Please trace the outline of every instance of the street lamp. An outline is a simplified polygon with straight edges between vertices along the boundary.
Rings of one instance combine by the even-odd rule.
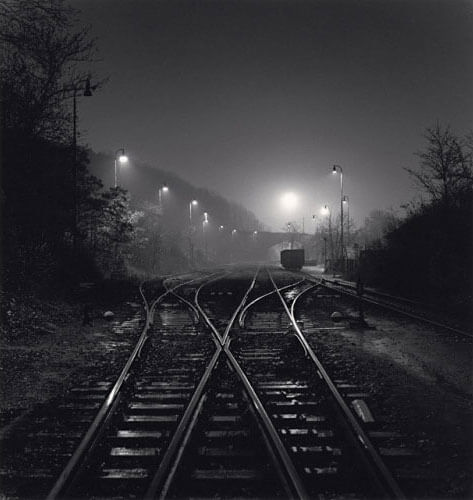
[[[128,158],[125,154],[125,152],[124,148],[120,148],[115,152],[114,169],[114,187],[117,188],[118,186],[118,172],[119,168],[117,168],[117,165],[125,164],[128,162]]]
[[[332,171],[333,174],[336,174],[338,170],[340,173],[340,245],[341,255],[340,255],[342,262],[342,272],[344,269],[344,255],[345,257],[344,246],[343,231],[344,227],[343,220],[343,197],[344,199],[343,192],[343,168],[339,165],[334,165]]]
[[[192,219],[192,208],[193,206],[197,206],[198,204],[197,200],[193,199],[195,200],[190,201],[189,204],[189,254],[190,264],[192,267],[194,262],[192,234],[193,230]]]
[[[192,200],[189,204],[189,211],[190,223],[192,226],[192,208],[193,206],[197,206],[198,204],[197,200]]]
[[[206,231],[205,229],[209,222],[208,219],[208,213],[206,212],[204,212],[203,216],[202,227],[204,243],[204,254],[206,261],[207,259],[207,236]]]
[[[234,254],[234,239],[236,235],[237,231],[236,229],[232,229],[231,234],[231,240],[230,257],[230,261],[233,262]]]
[[[158,188],[158,202],[160,215],[162,215],[164,211],[164,197],[163,195],[169,191],[169,189],[166,183],[162,183],[164,184]]]
[[[73,145],[73,173],[72,171],[73,179],[73,211],[74,209],[73,218],[74,216],[73,225],[73,244],[74,252],[77,248],[77,232],[79,215],[78,206],[78,192],[77,179],[78,175],[77,158],[77,93],[81,90],[83,85],[85,85],[83,95],[89,97],[93,95],[91,91],[96,89],[98,85],[92,86],[90,82],[89,76],[85,81],[81,81],[72,87],[68,87],[64,89],[67,93],[72,91],[73,99]]]
[[[321,208],[321,212],[323,216],[328,216],[328,226],[330,243],[331,263],[332,268],[334,271],[333,264],[334,259],[333,244],[333,239],[331,221],[331,210],[329,206],[325,205]],[[324,272],[328,271],[327,270],[327,258],[326,241],[326,237],[324,237],[324,249],[325,259],[324,268],[325,266]]]
[[[350,227],[350,222],[349,203],[349,197],[346,195],[344,195],[343,198],[343,205],[346,205],[347,211],[347,218],[346,239],[345,237],[347,247],[349,246],[349,242],[350,232],[349,233]]]

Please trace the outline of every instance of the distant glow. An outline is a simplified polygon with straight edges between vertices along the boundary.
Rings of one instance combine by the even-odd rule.
[[[168,192],[169,189],[167,185],[163,185],[162,190],[164,192]]]
[[[321,208],[321,214],[324,215],[329,215],[330,211],[327,205],[326,205]]]
[[[258,234],[258,231],[256,230],[252,233],[256,235]]]
[[[206,212],[204,212],[204,222],[208,222],[208,213]]]
[[[197,200],[192,200],[191,203],[193,206],[199,205],[198,204]]]
[[[219,227],[219,230],[223,230],[224,228],[223,224],[222,226],[221,224]]]
[[[119,156],[118,161],[122,164],[127,163],[128,161],[128,157],[125,155],[123,154]]]
[[[238,231],[235,229],[234,229],[232,230],[232,234],[234,234]]]
[[[286,210],[293,210],[297,207],[298,203],[298,198],[296,194],[292,192],[286,192],[281,198],[281,202],[283,206]]]

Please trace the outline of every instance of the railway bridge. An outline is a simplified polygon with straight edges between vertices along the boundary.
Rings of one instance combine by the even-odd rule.
[[[313,235],[305,233],[285,232],[255,231],[247,231],[237,230],[228,237],[216,241],[214,252],[214,256],[216,260],[223,261],[229,260],[242,261],[269,260],[270,261],[279,260],[279,254],[280,250],[288,248],[305,248],[310,254],[310,250],[313,245]]]

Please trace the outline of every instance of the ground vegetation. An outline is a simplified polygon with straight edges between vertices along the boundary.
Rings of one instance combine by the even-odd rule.
[[[426,146],[416,154],[419,160],[417,167],[406,169],[423,191],[423,196],[420,201],[413,202],[406,207],[408,215],[392,224],[383,224],[379,237],[374,239],[361,257],[361,272],[366,280],[374,284],[381,284],[405,295],[413,295],[463,317],[471,317],[471,303],[473,288],[473,174],[472,139],[470,134],[462,138],[457,136],[448,128],[438,124],[427,129],[425,134]]]
[[[3,50],[0,65],[2,92],[2,168],[1,191],[2,233],[2,285],[4,289],[69,289],[78,283],[135,274],[145,277],[161,273],[185,270],[188,266],[189,200],[199,199],[200,208],[193,223],[195,244],[200,248],[204,247],[200,216],[203,209],[219,217],[218,223],[229,227],[256,226],[258,222],[253,214],[209,191],[195,188],[172,174],[144,166],[133,165],[134,182],[110,188],[114,183],[100,169],[113,173],[114,155],[97,154],[87,149],[80,141],[81,135],[77,128],[81,99],[103,89],[106,80],[90,73],[89,69],[97,55],[96,42],[78,21],[78,12],[63,1],[18,0],[5,2],[0,7],[0,38]],[[165,174],[174,194],[165,206],[157,200],[158,188]],[[207,252],[201,259],[208,261],[215,256]]]

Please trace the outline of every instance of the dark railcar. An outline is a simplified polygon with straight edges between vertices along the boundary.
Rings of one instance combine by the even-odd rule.
[[[305,256],[304,249],[293,249],[291,250],[283,250],[280,252],[281,264],[283,267],[289,270],[300,270],[303,266],[305,262]]]

